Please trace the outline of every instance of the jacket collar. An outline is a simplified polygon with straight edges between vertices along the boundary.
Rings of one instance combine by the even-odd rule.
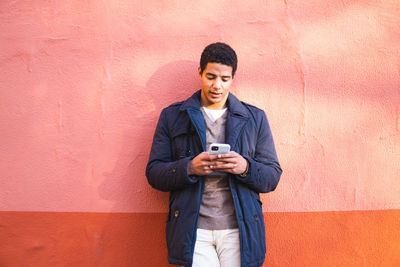
[[[229,93],[227,101],[227,104],[229,112],[233,114],[238,116],[247,118],[249,116],[247,111],[244,105],[240,102],[238,98],[236,97],[231,93]],[[201,106],[201,90],[199,90],[196,92],[181,105],[180,110],[185,110],[190,109],[199,110]]]

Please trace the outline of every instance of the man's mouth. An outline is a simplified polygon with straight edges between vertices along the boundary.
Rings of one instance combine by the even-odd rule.
[[[217,98],[221,96],[222,94],[223,93],[210,92],[210,94],[213,98]]]

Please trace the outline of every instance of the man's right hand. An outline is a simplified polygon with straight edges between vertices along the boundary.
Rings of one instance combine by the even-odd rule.
[[[207,175],[213,172],[213,170],[209,167],[212,163],[217,157],[217,155],[209,155],[208,152],[202,152],[190,161],[188,167],[188,175],[196,175],[200,176]]]

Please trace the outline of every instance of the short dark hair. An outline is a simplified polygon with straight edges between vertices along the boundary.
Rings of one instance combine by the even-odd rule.
[[[237,56],[234,50],[230,46],[226,44],[221,42],[213,43],[205,47],[201,55],[200,64],[201,73],[203,72],[209,62],[214,63],[218,63],[233,67],[232,68],[232,79],[235,74],[237,67]]]

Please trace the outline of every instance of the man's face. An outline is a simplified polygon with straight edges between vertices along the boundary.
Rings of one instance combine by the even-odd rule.
[[[229,92],[229,89],[233,81],[232,72],[232,67],[230,66],[218,63],[214,63],[208,62],[202,74],[199,66],[199,73],[201,81],[201,98],[203,106],[204,106],[210,109],[220,109],[224,108],[226,103]]]

